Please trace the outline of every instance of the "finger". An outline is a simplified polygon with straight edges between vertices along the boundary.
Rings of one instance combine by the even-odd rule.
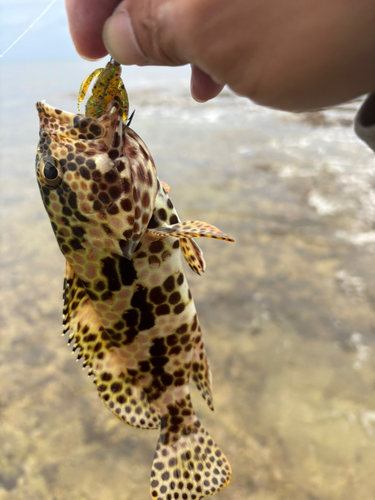
[[[107,18],[111,16],[114,10],[121,0],[65,0],[68,17],[69,27],[72,39],[78,53],[83,57],[90,59],[98,59],[107,55],[107,51],[102,40],[102,34],[103,26]]]
[[[183,25],[180,21],[182,16],[178,11],[181,3],[176,0],[150,0],[146,1],[130,0],[124,0],[119,5],[112,16],[106,21],[103,31],[103,40],[108,51],[114,59],[120,63],[128,65],[132,64],[143,65],[147,64],[175,66],[188,63],[188,59],[181,49],[184,45]]]
[[[191,83],[191,94],[194,99],[198,102],[205,102],[216,97],[220,93],[224,87],[224,85],[218,84],[208,75],[200,69],[200,68],[193,64],[192,66]]]

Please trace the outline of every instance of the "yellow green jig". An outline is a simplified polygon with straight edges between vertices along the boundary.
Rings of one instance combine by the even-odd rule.
[[[129,109],[128,95],[121,77],[121,65],[111,58],[105,68],[98,68],[85,78],[80,87],[78,97],[78,111],[80,108],[80,104],[84,99],[90,85],[95,78],[97,79],[92,89],[92,94],[87,101],[85,109],[86,116],[98,118],[106,112],[108,105],[116,95],[120,98],[123,108],[123,121],[127,120]]]

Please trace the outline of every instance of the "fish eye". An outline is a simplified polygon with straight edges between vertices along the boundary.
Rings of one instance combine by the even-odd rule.
[[[61,168],[58,161],[54,157],[48,156],[50,157],[45,157],[40,160],[39,165],[39,171],[41,178],[42,182],[46,184],[51,187],[56,187],[62,182]]]

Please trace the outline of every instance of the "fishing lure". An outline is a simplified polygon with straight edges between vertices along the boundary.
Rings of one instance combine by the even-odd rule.
[[[118,418],[132,426],[149,429],[161,428],[151,472],[151,495],[154,500],[195,500],[217,493],[230,482],[231,472],[229,462],[195,415],[190,395],[189,382],[193,380],[210,408],[213,409],[211,376],[194,303],[182,268],[181,254],[195,272],[200,273],[206,267],[201,251],[193,237],[209,237],[229,241],[234,241],[214,226],[200,221],[181,222],[169,196],[169,186],[159,180],[151,154],[142,140],[126,123],[123,83],[118,80],[117,63],[111,62],[99,75],[86,108],[86,116],[65,112],[39,101],[36,105],[40,120],[40,136],[36,159],[36,174],[43,202],[60,248],[66,259],[64,287],[63,330],[79,351],[78,358],[84,358],[84,366],[89,366],[102,401]],[[85,93],[89,82],[85,80],[80,90]]]
[[[125,122],[127,118],[129,109],[128,95],[121,77],[121,65],[112,59],[107,64],[105,68],[101,68],[94,70],[82,83],[78,95],[78,111],[80,108],[80,104],[84,99],[88,89],[92,81],[97,78],[96,82],[92,89],[92,95],[87,101],[85,109],[86,116],[90,116],[98,119],[106,110],[108,105],[116,94],[121,99],[122,109],[123,110],[122,117]]]

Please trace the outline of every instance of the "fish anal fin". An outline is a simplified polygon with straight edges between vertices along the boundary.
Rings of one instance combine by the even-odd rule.
[[[195,345],[193,353],[191,369],[192,369],[192,378],[201,394],[206,401],[209,407],[212,411],[214,410],[212,390],[212,377],[206,354],[204,345],[201,334],[200,328],[198,328],[197,335],[195,341]]]
[[[151,472],[150,489],[152,498],[160,500],[168,500],[171,496],[172,483],[181,496],[177,497],[189,500],[200,499],[215,494],[229,484],[231,477],[231,469],[228,461],[215,442],[197,419],[195,423],[184,427],[178,440],[166,443],[163,431],[158,442]]]
[[[147,232],[152,235],[160,238],[170,236],[180,238],[187,238],[204,237],[217,239],[231,242],[235,241],[233,239],[216,227],[205,222],[199,221],[185,221],[187,222],[177,223],[169,226],[165,226],[153,229],[148,229]]]
[[[165,193],[167,194],[169,193],[171,189],[169,185],[163,181],[160,181],[161,184],[163,188]]]

